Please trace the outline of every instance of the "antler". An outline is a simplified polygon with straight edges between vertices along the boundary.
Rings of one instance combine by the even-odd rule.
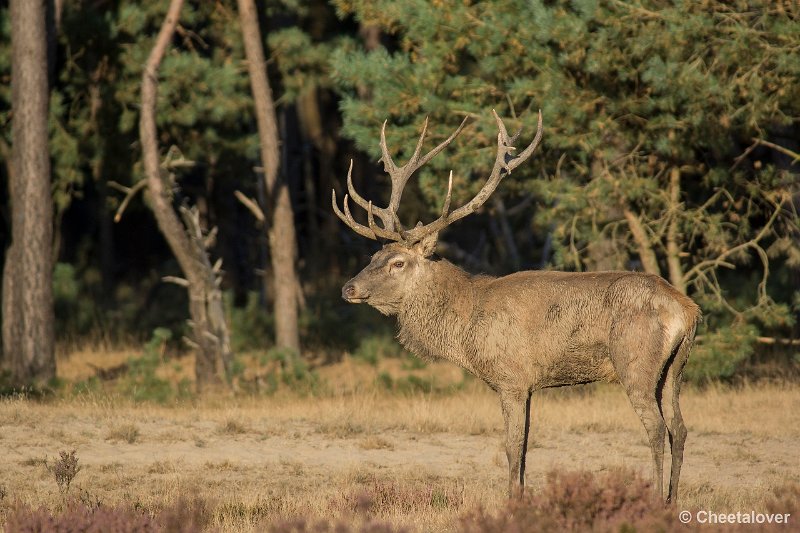
[[[410,245],[420,241],[427,236],[440,231],[450,224],[474,212],[484,203],[497,187],[502,178],[528,159],[539,145],[543,132],[543,124],[541,110],[538,114],[537,132],[533,141],[516,158],[510,154],[516,148],[512,145],[519,137],[521,130],[513,136],[509,136],[506,127],[498,115],[492,110],[498,129],[498,147],[494,166],[487,181],[475,197],[466,204],[451,213],[450,208],[452,188],[452,170],[449,175],[447,192],[440,217],[427,225],[419,225],[407,231],[402,228],[397,213],[404,187],[412,174],[448,146],[462,130],[467,121],[467,117],[452,135],[424,156],[420,157],[421,150],[428,124],[427,117],[413,155],[405,165],[397,167],[390,155],[386,144],[385,133],[386,121],[382,126],[380,143],[385,170],[391,177],[392,187],[389,205],[385,208],[378,208],[357,193],[352,185],[352,160],[348,171],[347,182],[348,192],[343,201],[344,213],[338,208],[335,189],[332,193],[332,205],[337,216],[359,235],[375,240],[382,238],[404,243]],[[368,226],[357,223],[350,212],[348,202],[349,196],[368,213]],[[374,219],[376,215],[381,219],[383,227],[376,224]]]

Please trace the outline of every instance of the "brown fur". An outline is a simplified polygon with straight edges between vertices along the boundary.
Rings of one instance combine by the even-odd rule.
[[[600,381],[620,381],[647,431],[654,461],[654,487],[659,498],[663,497],[662,466],[665,433],[669,434],[672,459],[668,501],[675,502],[686,434],[678,402],[682,369],[686,362],[700,315],[698,306],[659,277],[635,272],[572,273],[545,271],[525,271],[498,278],[471,275],[445,260],[429,258],[433,247],[431,241],[410,246],[397,243],[384,246],[365,269],[343,287],[343,298],[355,303],[366,302],[387,315],[398,316],[400,343],[421,357],[445,359],[454,362],[481,379],[500,395],[505,421],[510,493],[523,490],[531,392],[544,388]]]

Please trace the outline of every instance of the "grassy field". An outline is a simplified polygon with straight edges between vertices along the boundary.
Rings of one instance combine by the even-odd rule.
[[[496,396],[480,382],[463,381],[460,370],[439,364],[411,370],[400,360],[387,359],[376,366],[350,360],[320,369],[320,380],[327,385],[309,396],[280,391],[270,395],[217,394],[159,405],[151,402],[138,403],[100,391],[42,401],[7,399],[0,402],[0,524],[14,501],[56,509],[65,500],[52,471],[60,452],[75,450],[80,468],[66,493],[85,502],[124,503],[153,511],[187,498],[200,498],[211,514],[211,525],[225,531],[258,531],[276,520],[298,517],[358,520],[360,504],[370,501],[370,517],[420,531],[458,531],[460,518],[476,508],[496,509],[505,503],[506,461],[502,443],[502,418]],[[685,388],[682,405],[689,432],[679,509],[708,509],[716,512],[763,511],[775,488],[800,481],[800,388],[793,384]],[[542,392],[533,397],[533,424],[527,472],[528,491],[540,490],[548,472],[555,470],[602,472],[625,466],[649,475],[649,452],[643,429],[619,386],[586,386]],[[59,371],[66,380],[81,380],[93,372],[86,362],[124,360],[124,355],[89,353],[63,360]],[[448,392],[392,392],[380,383],[410,374],[441,384]],[[181,374],[190,361],[166,366],[165,373]]]

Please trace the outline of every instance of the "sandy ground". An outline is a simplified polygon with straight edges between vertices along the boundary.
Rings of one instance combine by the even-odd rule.
[[[165,470],[154,474],[185,475],[193,471],[204,471],[215,465],[240,473],[236,477],[247,478],[249,472],[269,472],[275,476],[295,476],[298,467],[315,476],[323,477],[331,472],[364,469],[384,470],[409,469],[423,471],[434,476],[462,479],[467,483],[505,483],[505,460],[501,435],[468,435],[456,433],[419,433],[402,430],[389,430],[343,438],[319,432],[312,423],[297,422],[283,425],[280,435],[269,435],[269,428],[251,428],[226,434],[215,421],[177,422],[165,417],[151,417],[134,422],[140,435],[131,443],[107,437],[112,432],[95,418],[75,417],[63,434],[37,435],[37,420],[27,420],[18,425],[4,425],[2,431],[3,456],[0,462],[0,479],[11,480],[26,470],[26,482],[52,483],[41,467],[42,459],[56,457],[58,449],[77,448],[84,474],[103,469],[136,470]],[[800,443],[797,439],[742,435],[693,434],[687,445],[683,479],[690,486],[713,481],[715,488],[762,490],[772,485],[777,477],[800,481]],[[649,452],[642,432],[617,431],[609,433],[564,433],[543,443],[536,438],[528,457],[527,480],[534,485],[550,470],[560,468],[600,471],[615,466],[629,466],[647,473],[650,467]]]

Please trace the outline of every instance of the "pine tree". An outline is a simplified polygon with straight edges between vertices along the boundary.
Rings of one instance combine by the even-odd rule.
[[[433,144],[466,115],[475,119],[462,136],[458,151],[433,162],[432,169],[420,176],[421,189],[430,206],[440,205],[448,168],[455,170],[454,188],[465,199],[481,184],[490,160],[492,125],[487,111],[493,107],[514,126],[534,131],[535,109],[542,108],[545,121],[544,153],[532,164],[516,172],[500,187],[509,204],[535,199],[536,210],[516,222],[517,242],[534,231],[543,252],[527,261],[567,269],[637,268],[660,274],[702,302],[712,329],[731,323],[759,326],[745,329],[750,343],[758,330],[775,332],[791,324],[792,289],[767,290],[777,279],[768,274],[800,266],[796,209],[792,196],[797,194],[797,127],[800,63],[793,52],[800,42],[800,12],[794,3],[761,1],[674,3],[670,2],[546,1],[496,3],[342,0],[335,3],[341,16],[380,27],[385,45],[369,52],[353,39],[340,45],[333,59],[332,74],[343,94],[344,133],[376,158],[378,154],[376,136],[384,119],[389,119],[389,146],[401,146],[401,158],[411,151],[422,117],[431,116]],[[502,222],[503,204],[493,208]]]

